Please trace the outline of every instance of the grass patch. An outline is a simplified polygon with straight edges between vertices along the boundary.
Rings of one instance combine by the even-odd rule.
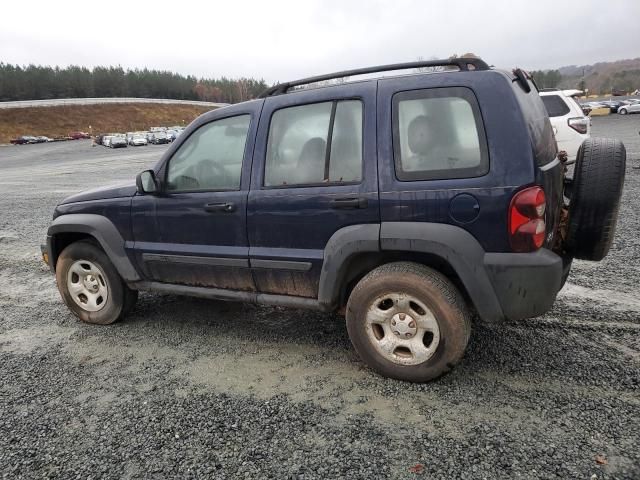
[[[91,124],[93,134],[112,132],[122,132],[144,130],[154,126],[186,125],[201,114],[212,109],[211,107],[203,107],[192,105],[132,103],[134,104],[123,104],[85,105],[0,109],[0,143],[7,143],[13,138],[23,135],[43,135],[54,138],[68,135],[71,131],[88,131]]]

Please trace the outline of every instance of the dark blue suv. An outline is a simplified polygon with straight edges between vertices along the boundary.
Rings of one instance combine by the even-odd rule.
[[[573,178],[566,177],[566,157],[557,147],[547,113],[531,77],[520,69],[508,72],[491,69],[479,58],[463,58],[360,69],[277,85],[255,100],[215,110],[197,118],[165,153],[154,169],[140,173],[135,184],[94,190],[69,197],[56,207],[42,255],[55,273],[60,294],[73,313],[88,323],[109,324],[123,317],[134,305],[139,289],[344,313],[353,346],[368,365],[385,376],[414,381],[428,381],[451,369],[461,359],[469,339],[472,317],[494,322],[538,316],[551,307],[568,274],[572,258],[599,260],[606,255],[613,237],[624,174],[625,152],[620,141],[588,139],[579,153]],[[333,83],[331,79],[429,66],[433,72]]]

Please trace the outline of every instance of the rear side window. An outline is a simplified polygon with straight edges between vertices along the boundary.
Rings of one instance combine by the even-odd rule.
[[[477,102],[470,89],[459,87],[453,88],[438,88],[397,93],[393,98],[393,134],[396,175],[399,180],[406,181],[465,178],[485,175],[489,169],[489,161],[485,134]]]
[[[266,187],[313,185],[359,182],[362,178],[362,148],[363,142],[362,131],[363,115],[362,102],[358,100],[345,100],[297,106],[280,109],[274,113],[271,119],[267,149],[264,183]]]
[[[543,102],[550,117],[558,117],[566,115],[570,112],[570,108],[562,98],[558,95],[545,95],[541,97]]]

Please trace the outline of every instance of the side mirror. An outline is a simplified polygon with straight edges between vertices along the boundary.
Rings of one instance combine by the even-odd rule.
[[[138,193],[143,194],[151,194],[159,192],[159,183],[157,179],[153,170],[145,170],[137,175],[136,180],[136,184]]]

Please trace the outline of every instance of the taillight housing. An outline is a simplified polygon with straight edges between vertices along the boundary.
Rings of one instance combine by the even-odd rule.
[[[544,191],[541,187],[535,186],[524,189],[515,194],[511,201],[509,211],[509,219],[508,226],[510,243],[513,251],[519,253],[532,252],[537,250],[543,246],[546,234],[545,211],[546,213],[546,199]]]
[[[575,117],[567,119],[568,126],[576,131],[581,134],[586,134],[588,130],[589,120],[587,117]]]

